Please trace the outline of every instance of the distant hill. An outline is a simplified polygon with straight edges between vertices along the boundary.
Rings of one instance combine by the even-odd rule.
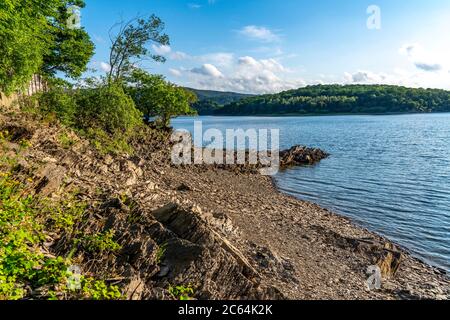
[[[316,85],[274,94],[264,95],[246,98],[228,104],[214,111],[214,115],[303,115],[326,114],[370,114],[407,113],[450,112],[450,91],[435,89],[421,89],[384,85]]]
[[[193,92],[197,95],[199,101],[193,105],[193,109],[197,110],[200,115],[210,115],[215,113],[215,111],[228,104],[234,103],[246,98],[255,97],[255,95],[237,93],[233,92],[227,92],[207,90],[202,90],[189,88],[185,88]]]

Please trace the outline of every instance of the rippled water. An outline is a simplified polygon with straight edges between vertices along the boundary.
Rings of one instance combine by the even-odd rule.
[[[214,117],[180,118],[173,121],[174,127],[192,130],[194,120],[202,120],[204,129],[215,128],[219,129],[280,128],[281,148],[285,149],[297,144],[319,147],[332,154],[330,158],[313,167],[298,167],[280,173],[274,178],[280,190],[302,199],[312,201],[350,218],[359,224],[389,238],[410,250],[413,254],[427,262],[450,271],[450,114],[429,114],[423,115],[373,116],[291,117]]]

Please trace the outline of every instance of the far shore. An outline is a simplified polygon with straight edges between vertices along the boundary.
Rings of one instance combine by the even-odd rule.
[[[413,115],[422,115],[445,114],[450,114],[449,112],[430,112],[426,113],[413,112],[411,113],[335,113],[313,114],[266,114],[244,115],[227,114],[221,115],[205,115],[185,116],[181,116],[173,119],[189,117],[195,118],[198,117],[258,117],[263,118],[267,117],[274,118],[302,117],[327,117],[350,116],[390,116]]]

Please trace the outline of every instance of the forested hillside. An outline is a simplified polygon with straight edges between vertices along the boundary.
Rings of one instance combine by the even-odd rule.
[[[275,115],[330,114],[371,114],[394,113],[437,112],[450,112],[450,91],[435,89],[421,89],[382,85],[318,85],[283,92],[276,94],[257,96],[231,103],[215,111],[215,115]]]
[[[200,115],[211,115],[215,113],[215,111],[228,104],[239,101],[246,98],[254,97],[254,95],[237,93],[233,92],[226,92],[206,90],[201,90],[189,88],[185,88],[188,90],[196,94],[199,100],[192,106]]]

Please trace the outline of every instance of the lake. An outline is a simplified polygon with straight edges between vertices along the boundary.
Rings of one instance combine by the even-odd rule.
[[[345,216],[350,218],[358,224],[389,238],[407,249],[413,254],[428,263],[450,271],[450,114],[415,114],[411,115],[357,116],[289,117],[214,117],[178,118],[173,120],[172,125],[178,129],[183,128],[192,131],[194,119],[203,121],[203,129],[215,128],[224,131],[228,129],[280,129],[280,148],[287,149],[294,145],[304,145],[320,148],[332,154],[329,158],[312,167],[299,167],[280,172],[275,178],[278,188],[282,191],[304,200],[314,202]]]

